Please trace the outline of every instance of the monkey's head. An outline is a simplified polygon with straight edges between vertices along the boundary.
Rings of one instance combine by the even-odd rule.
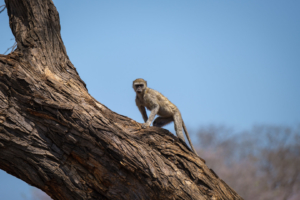
[[[139,78],[133,81],[133,89],[134,89],[136,93],[142,93],[147,87],[147,82],[143,79]]]

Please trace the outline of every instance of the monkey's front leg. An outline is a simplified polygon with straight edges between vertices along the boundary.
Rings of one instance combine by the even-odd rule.
[[[152,109],[148,119],[147,122],[146,122],[142,124],[142,128],[144,128],[149,127],[154,119],[154,118],[158,112],[159,110],[159,105],[154,105]]]
[[[138,106],[139,110],[142,115],[144,121],[145,123],[148,119],[148,118],[145,107],[143,106]]]

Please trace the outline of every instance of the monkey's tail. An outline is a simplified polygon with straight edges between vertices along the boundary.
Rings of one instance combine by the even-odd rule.
[[[194,147],[191,141],[188,133],[184,122],[182,119],[182,122],[183,128],[186,134],[186,136],[191,147],[193,152],[198,156],[198,155],[195,149],[194,148]]]

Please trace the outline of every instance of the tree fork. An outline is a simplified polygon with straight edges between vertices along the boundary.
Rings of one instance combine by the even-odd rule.
[[[140,124],[129,118],[113,112],[90,96],[83,82],[68,57],[60,35],[59,15],[51,0],[5,0],[11,29],[17,42],[17,49],[8,55],[0,55],[0,168],[30,184],[44,191],[54,199],[207,199],[242,199],[238,194],[219,178],[207,167],[202,159],[191,152],[187,146],[172,134],[163,129],[154,127],[142,129]]]

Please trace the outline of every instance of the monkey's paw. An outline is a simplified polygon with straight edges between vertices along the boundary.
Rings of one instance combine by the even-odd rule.
[[[143,123],[142,126],[143,129],[147,128],[148,126],[149,128],[149,125],[145,123]]]

